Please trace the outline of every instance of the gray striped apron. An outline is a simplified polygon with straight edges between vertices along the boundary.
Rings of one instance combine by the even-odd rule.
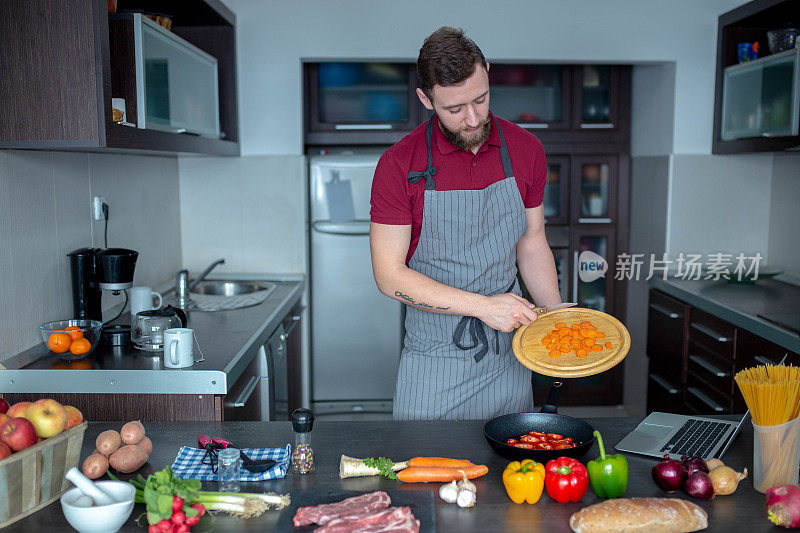
[[[398,420],[433,419],[487,419],[503,414],[533,410],[531,371],[516,361],[511,348],[512,333],[497,332],[476,318],[435,313],[407,306],[406,329],[393,406],[393,417]],[[516,279],[516,245],[527,229],[526,213],[512,168],[504,137],[499,123],[495,120],[501,142],[500,150],[505,178],[481,190],[436,191],[431,140],[434,116],[426,127],[428,167],[420,172],[410,172],[408,178],[413,183],[425,178],[423,218],[419,242],[409,262],[409,267],[441,283],[470,292],[489,295],[511,292],[521,294]]]

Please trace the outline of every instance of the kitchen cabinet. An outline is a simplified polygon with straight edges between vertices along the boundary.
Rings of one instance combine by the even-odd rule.
[[[134,152],[168,154],[191,153],[223,155],[239,154],[236,82],[235,15],[218,0],[203,0],[194,4],[168,0],[158,3],[157,12],[172,14],[172,33],[218,61],[218,85],[220,138],[126,126],[113,121],[112,98],[125,98],[127,122],[135,122],[136,81],[131,64],[134,54],[133,37],[129,31],[110,21],[106,2],[99,0],[81,0],[54,3],[41,0],[15,0],[0,3],[0,54],[5,70],[1,87],[6,98],[0,120],[0,148]],[[149,9],[152,3],[120,0],[118,9]]]
[[[655,289],[651,289],[649,294],[647,344],[647,353],[649,360],[647,410],[707,415],[740,413],[748,409],[734,381],[735,374],[742,369],[763,364],[778,364],[787,353],[787,363],[798,364],[800,356],[739,327]]]
[[[797,149],[800,145],[800,48],[770,51],[768,32],[797,25],[797,4],[791,0],[755,0],[721,15],[718,21],[714,121],[712,153],[719,154],[757,152],[774,152]],[[737,50],[741,43],[759,43],[758,59],[740,63]]]
[[[572,195],[571,215],[573,224],[597,224],[610,225],[616,221],[618,196],[617,192],[618,184],[618,158],[613,155],[606,156],[577,156],[573,158]]]

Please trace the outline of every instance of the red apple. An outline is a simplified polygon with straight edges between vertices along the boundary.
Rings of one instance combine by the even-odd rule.
[[[36,431],[33,425],[28,419],[17,417],[6,421],[0,429],[0,440],[16,452],[23,450],[37,443],[37,438]]]
[[[57,401],[50,399],[41,399],[30,405],[25,416],[33,425],[38,436],[42,438],[48,438],[56,435],[62,432],[67,427],[68,419],[68,414],[65,408]]]
[[[84,419],[81,411],[73,406],[65,405],[64,407],[67,412],[68,416],[68,420],[66,428],[67,429],[74,427],[82,423]]]
[[[0,414],[4,414],[5,413],[9,410],[10,406],[8,402],[4,398],[0,398]]]
[[[12,451],[6,443],[0,442],[0,460],[1,460],[11,455],[12,455]]]
[[[0,414],[0,426],[2,426],[6,421],[10,419],[7,414]]]
[[[11,406],[6,413],[9,418],[22,417],[24,418],[28,408],[31,404],[31,402],[20,402]]]

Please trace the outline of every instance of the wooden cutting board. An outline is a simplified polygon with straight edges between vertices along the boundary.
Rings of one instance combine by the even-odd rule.
[[[520,363],[537,373],[553,377],[566,378],[574,378],[590,376],[609,370],[625,358],[630,348],[630,334],[622,323],[610,315],[596,310],[575,307],[542,314],[530,325],[520,327],[515,333],[512,344],[514,353]],[[605,335],[601,343],[611,342],[612,346],[599,352],[590,351],[585,358],[578,358],[573,350],[556,358],[550,357],[550,352],[542,342],[543,338],[554,329],[557,323],[564,323],[570,326],[588,321]]]

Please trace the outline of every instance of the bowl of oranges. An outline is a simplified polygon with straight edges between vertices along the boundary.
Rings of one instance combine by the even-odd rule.
[[[82,359],[90,354],[99,342],[103,322],[89,319],[72,319],[55,321],[42,324],[40,328],[43,340],[51,352],[62,358],[72,360]]]

